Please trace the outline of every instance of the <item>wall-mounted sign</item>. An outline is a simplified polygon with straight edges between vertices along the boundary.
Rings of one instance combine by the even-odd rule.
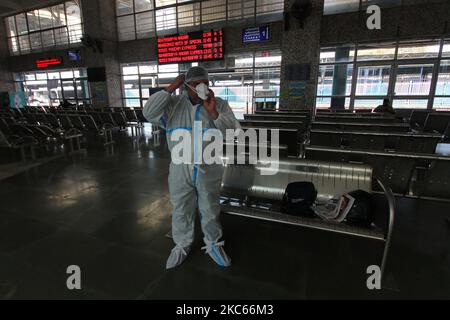
[[[268,41],[269,39],[269,26],[261,26],[263,27],[246,28],[242,30],[242,42],[244,43],[253,42],[257,42]]]
[[[288,94],[289,98],[298,99],[303,98],[305,97],[307,82],[305,81],[290,81],[288,85]]]
[[[24,108],[27,104],[27,102],[25,94],[23,91],[19,91],[17,92],[9,92],[10,106],[12,108],[17,108],[15,109]]]
[[[51,58],[49,59],[44,59],[36,60],[36,67],[40,69],[55,65],[61,65],[62,63],[62,58]]]
[[[157,38],[158,63],[163,64],[189,62],[223,59],[223,29],[216,30],[195,32],[184,35],[180,35],[161,37]]]
[[[262,91],[255,91],[255,98],[273,98],[277,96],[277,91],[275,90],[264,90]]]
[[[81,61],[81,55],[79,50],[69,50],[67,53],[70,61],[74,61],[78,62]]]

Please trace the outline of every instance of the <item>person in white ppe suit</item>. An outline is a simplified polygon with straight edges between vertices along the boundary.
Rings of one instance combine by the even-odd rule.
[[[194,239],[194,226],[197,207],[200,214],[201,225],[204,236],[205,247],[202,247],[219,266],[226,267],[231,265],[231,260],[224,251],[222,237],[222,228],[219,220],[220,208],[219,200],[223,169],[222,164],[211,164],[199,163],[195,159],[189,163],[176,164],[172,161],[170,165],[169,176],[169,189],[171,202],[173,207],[172,222],[172,235],[175,245],[167,261],[166,268],[168,269],[176,267],[184,261],[189,253],[191,245]],[[178,129],[191,133],[194,158],[199,147],[203,150],[205,144],[200,144],[198,138],[205,131],[211,129],[220,130],[225,138],[225,129],[238,129],[240,126],[227,102],[215,96],[213,92],[208,87],[208,73],[203,67],[191,67],[185,75],[179,75],[169,87],[152,95],[144,107],[143,114],[148,121],[165,128],[169,150],[171,151],[175,144],[170,138]],[[174,91],[180,87],[184,89],[180,95],[171,95]],[[201,126],[199,131],[199,122]]]

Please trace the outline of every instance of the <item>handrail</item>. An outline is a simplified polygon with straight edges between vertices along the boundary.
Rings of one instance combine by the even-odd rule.
[[[385,271],[387,257],[391,243],[391,241],[395,218],[395,209],[396,203],[394,195],[391,189],[383,183],[381,179],[375,178],[378,184],[382,189],[388,201],[389,209],[389,214],[385,246],[382,260],[381,271],[381,279],[382,281]]]
[[[379,151],[375,151],[360,149],[353,149],[337,148],[318,146],[310,145],[306,145],[305,150],[319,151],[344,153],[351,154],[356,154],[360,155],[362,154],[367,155],[382,156],[403,158],[424,160],[439,161],[450,161],[450,156],[442,156],[425,154],[415,153],[399,152],[397,151],[393,152]]]

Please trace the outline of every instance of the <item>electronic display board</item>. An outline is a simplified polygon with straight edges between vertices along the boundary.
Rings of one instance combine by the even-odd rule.
[[[62,58],[58,57],[59,58],[42,59],[38,60],[35,61],[36,65],[36,67],[40,69],[55,65],[61,65],[63,61],[62,62]]]
[[[177,35],[164,37],[160,37],[157,39],[158,61],[159,64],[181,63],[223,59],[224,55],[223,50],[223,29],[217,30],[193,32],[183,35]]]

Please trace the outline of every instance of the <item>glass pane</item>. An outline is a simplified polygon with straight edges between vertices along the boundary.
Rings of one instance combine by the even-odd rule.
[[[68,27],[69,35],[69,39],[70,43],[76,43],[81,42],[82,34],[82,25],[71,25],[69,26]]]
[[[353,70],[353,64],[339,64],[337,65],[321,65],[319,68],[319,74],[317,90],[317,96],[347,96],[351,94],[351,90]]]
[[[379,60],[393,60],[395,57],[395,44],[368,44],[366,45],[360,45],[358,48],[357,59],[358,61]]]
[[[432,73],[433,69],[433,65],[429,64],[427,65],[408,65],[398,66],[397,73],[397,77],[395,87],[395,95],[429,95],[431,84]]]
[[[73,74],[72,70],[68,70],[66,71],[62,71],[61,74],[61,78],[64,79],[71,79],[73,78]]]
[[[255,55],[255,66],[257,67],[276,66],[280,66],[281,64],[281,52],[279,51],[274,50],[272,51],[264,51],[256,52]]]
[[[267,107],[270,106],[270,108],[276,108],[278,104],[279,100],[280,82],[280,68],[263,68],[261,69],[255,69],[254,92],[255,101],[256,103],[260,102],[265,103]],[[244,85],[251,87],[252,84],[249,76],[247,83],[244,76]],[[242,112],[246,111],[243,104],[241,104]],[[231,96],[229,99],[233,99]]]
[[[122,15],[129,14],[133,13],[133,0],[116,0],[116,13],[118,16]]]
[[[157,72],[157,65],[155,64],[151,64],[147,65],[140,65],[139,68],[139,74],[156,74]]]
[[[438,80],[436,90],[436,95],[446,95],[450,96],[450,60],[442,60],[441,63],[439,71]]]
[[[139,98],[139,78],[136,74],[136,76],[125,76],[123,77],[123,81],[124,97],[129,98]]]
[[[135,29],[134,18],[133,14],[128,16],[118,17],[117,19],[118,27],[119,39],[120,41],[133,40],[135,39]]]
[[[437,57],[439,53],[440,45],[439,41],[421,41],[423,42],[404,43],[400,43],[398,51],[398,59],[405,59],[426,58],[433,58]]]
[[[178,74],[178,64],[167,64],[159,66],[158,67],[158,71],[159,73],[165,75],[163,74],[169,73],[174,74]]]
[[[43,8],[38,10],[39,12],[39,18],[41,29],[43,30],[47,29],[52,28],[53,24],[51,12],[50,8]]]
[[[155,3],[156,7],[166,6],[168,5],[175,4],[176,2],[176,0],[155,0]]]
[[[324,15],[328,15],[342,13],[351,12],[355,12],[359,10],[359,0],[324,0]]]
[[[21,13],[23,14],[16,15],[17,32],[20,36],[21,35],[28,33],[28,31],[26,19],[25,14]]]
[[[403,108],[422,109],[426,109],[428,105],[428,100],[423,100],[425,99],[420,100],[414,99],[394,99],[393,103],[393,107],[396,108]]]
[[[258,16],[267,14],[271,14],[284,11],[284,1],[274,0],[257,0],[256,3],[256,13]]]
[[[11,16],[6,18],[7,28],[7,32],[10,37],[17,35],[17,31],[16,29],[14,16]]]
[[[63,95],[65,99],[74,99],[76,96],[73,80],[70,81],[62,81],[63,89]]]
[[[326,48],[322,48],[320,54],[320,63],[324,63],[345,62],[349,62],[354,60],[355,50],[355,48],[353,44],[349,45],[347,45],[338,47]]]
[[[30,32],[40,30],[38,9],[33,11],[31,11],[27,12],[27,17],[29,30]]]
[[[226,57],[227,61],[227,66],[231,68],[235,67],[236,68],[242,68],[253,67],[254,58],[252,53],[241,53],[243,54],[235,55],[229,55]]]
[[[358,74],[356,91],[356,95],[370,95],[375,96],[380,95],[384,96],[387,95],[390,75],[391,66],[367,66],[363,67],[358,67]]]
[[[133,108],[137,107],[141,107],[140,100],[138,99],[125,99],[125,107],[133,107]]]
[[[181,28],[195,26],[200,25],[200,3],[194,3],[196,4],[191,4],[179,6],[178,9],[178,27]]]
[[[450,40],[446,40],[444,43],[442,55],[444,57],[450,57]]]
[[[330,108],[331,104],[331,98],[325,97],[317,97],[316,100],[316,108],[320,109],[329,108]]]
[[[31,47],[32,50],[38,50],[42,48],[41,36],[39,32],[37,33],[33,33],[29,35],[30,39]]]
[[[49,97],[49,93],[47,85],[47,80],[43,81],[27,81],[23,83],[24,90],[28,98],[28,103],[33,106],[49,105],[50,102]]]
[[[122,70],[122,74],[125,75],[137,75],[138,73],[138,67],[136,66],[126,66],[128,67],[123,67]]]
[[[135,0],[135,12],[139,12],[153,9],[153,0]]]
[[[75,1],[69,1],[67,2],[66,3],[67,25],[77,25],[81,24],[81,13],[80,8]]]
[[[64,9],[64,5],[62,4],[51,7],[51,8],[53,15],[53,23],[54,27],[60,26],[64,26],[66,25],[66,21]]]
[[[154,11],[150,11],[148,12],[147,12],[136,14],[136,27],[137,37],[138,39],[147,38],[151,37],[155,35],[155,30]]]
[[[450,110],[450,97],[446,98],[435,98],[434,101],[433,108],[436,109],[441,109]]]
[[[354,109],[375,109],[375,108],[383,103],[383,100],[381,99],[356,99],[354,102]]]
[[[31,51],[30,50],[30,44],[29,40],[28,35],[24,35],[26,36],[20,36],[19,39],[20,49],[22,53]]]
[[[53,30],[48,30],[50,31],[46,31],[42,32],[42,41],[43,47],[50,47],[55,45],[54,35],[53,34]]]
[[[9,38],[9,45],[11,53],[15,54],[19,52],[18,41],[17,37],[13,37],[15,38]]]
[[[157,76],[155,75],[153,76],[147,76],[141,77],[141,97],[144,98],[148,98],[149,96],[149,88],[153,88],[157,86]]]
[[[59,27],[61,28],[54,29],[55,39],[55,44],[58,45],[64,45],[68,44],[68,37],[67,28],[65,27]]]
[[[208,0],[202,2],[202,24],[204,24],[226,20],[226,2],[222,0]]]
[[[254,16],[255,0],[228,0],[228,20],[253,18]]]
[[[242,119],[244,114],[252,110],[253,96],[253,69],[240,69],[239,71],[233,72],[210,73],[211,87],[216,96],[228,101],[229,104],[235,114],[236,117]],[[278,100],[277,96],[279,95],[279,68],[275,68],[265,74],[262,70],[256,80],[258,82],[258,86],[255,90],[261,93],[261,97],[265,94],[270,95],[266,100],[276,103]]]
[[[47,80],[47,73],[43,72],[45,73],[36,73],[36,79],[39,80]]]
[[[156,11],[156,23],[157,31],[160,31],[174,29],[176,28],[176,8],[174,7],[169,7],[171,8],[161,9]]]
[[[373,5],[377,5],[382,8],[386,8],[398,6],[401,6],[402,4],[402,0],[366,0],[362,1],[362,10],[366,11],[365,10],[370,6]],[[404,3],[405,1],[403,0],[403,1]],[[413,0],[415,1],[417,0]]]
[[[48,74],[48,78],[51,79],[59,79],[60,77],[60,76],[59,72],[49,72]]]

